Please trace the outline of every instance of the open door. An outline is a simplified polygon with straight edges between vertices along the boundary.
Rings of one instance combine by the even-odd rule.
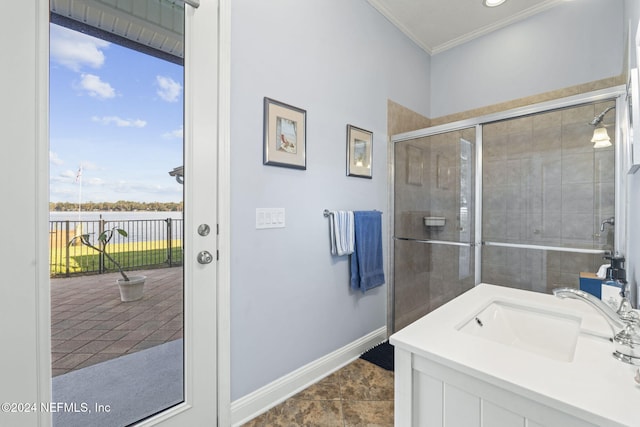
[[[118,410],[107,402],[89,402],[90,396],[84,396],[85,401],[57,402],[51,392],[51,302],[49,257],[49,144],[48,139],[49,1],[38,0],[27,4],[9,4],[1,24],[15,42],[10,50],[15,65],[6,72],[3,88],[10,97],[2,102],[2,111],[12,122],[6,129],[12,139],[11,160],[2,162],[6,172],[23,178],[2,197],[17,209],[6,216],[8,237],[17,244],[2,250],[8,265],[16,265],[16,271],[7,275],[7,280],[19,283],[18,287],[2,288],[2,317],[16,327],[3,337],[7,349],[1,356],[3,379],[0,394],[3,402],[14,402],[15,410],[7,406],[0,415],[0,424],[16,426],[51,425],[53,412],[100,411],[107,413]],[[184,165],[183,306],[183,342],[181,346],[182,395],[178,402],[126,422],[138,425],[216,425],[218,421],[218,314],[218,235],[218,132],[218,44],[219,2],[206,0],[197,8],[174,1],[148,0],[162,8],[182,7],[184,11]],[[114,3],[100,0],[86,0],[87,13]],[[138,8],[142,2],[128,2]],[[174,180],[167,173],[167,181]]]

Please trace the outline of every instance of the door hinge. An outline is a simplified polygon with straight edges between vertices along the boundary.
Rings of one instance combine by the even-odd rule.
[[[216,224],[216,235],[219,235],[219,224]]]
[[[220,260],[219,259],[219,250],[216,250],[216,261]]]

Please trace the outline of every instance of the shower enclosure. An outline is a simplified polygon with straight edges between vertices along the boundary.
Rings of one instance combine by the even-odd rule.
[[[616,148],[617,121],[615,109],[605,116],[603,123],[611,137],[612,146],[594,149],[592,139],[594,128],[590,123],[599,113],[618,104],[620,92],[609,91],[588,97],[541,105],[537,110],[514,110],[508,113],[397,135],[392,138],[394,154],[393,235],[392,330],[400,329],[481,282],[544,292],[558,286],[579,286],[580,272],[594,272],[604,263],[603,254],[618,250],[618,242],[614,241],[615,229],[619,230],[617,213],[616,158],[621,148]]]
[[[476,129],[473,127],[395,143],[394,256],[394,288],[395,326],[396,330],[408,324],[475,285],[475,175]]]

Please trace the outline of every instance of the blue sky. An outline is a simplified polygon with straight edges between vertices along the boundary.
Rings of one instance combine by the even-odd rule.
[[[183,67],[130,49],[51,24],[50,61],[50,201],[55,202],[78,202],[81,190],[82,202],[94,202],[126,200],[146,202],[178,202],[182,200],[182,187],[167,173],[183,163],[182,155],[183,97]],[[77,179],[77,173],[82,167],[81,184]]]

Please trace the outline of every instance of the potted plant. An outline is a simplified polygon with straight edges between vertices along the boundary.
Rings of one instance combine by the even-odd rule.
[[[122,277],[116,281],[119,287],[121,299],[124,302],[135,301],[141,299],[143,295],[143,290],[146,276],[128,276],[124,271],[121,265],[111,256],[106,251],[107,244],[111,241],[116,232],[124,237],[128,236],[126,231],[117,227],[102,231],[97,239],[97,245],[90,242],[90,234],[83,234],[75,236],[68,243],[69,246],[73,244],[78,240],[86,246],[102,254],[114,264],[118,269]]]

